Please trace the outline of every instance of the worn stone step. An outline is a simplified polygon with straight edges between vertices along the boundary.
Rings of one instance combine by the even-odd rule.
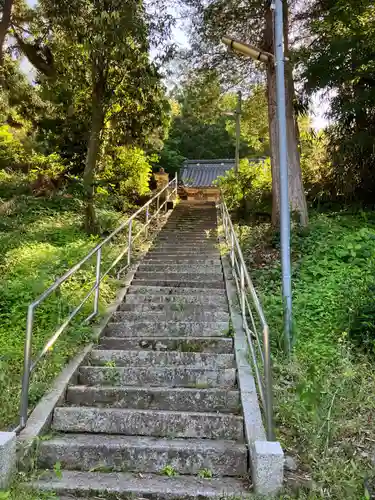
[[[149,251],[171,249],[175,248],[181,251],[185,248],[191,251],[199,247],[202,251],[206,250],[207,251],[218,250],[219,246],[219,241],[217,240],[213,241],[200,239],[199,241],[191,240],[187,237],[181,239],[177,240],[170,240],[168,239],[160,241],[156,239]]]
[[[173,265],[191,265],[189,264],[204,266],[221,266],[221,262],[220,257],[208,259],[197,257],[188,256],[184,257],[176,257],[170,260],[165,258],[165,256],[154,257],[148,253],[143,259],[141,264],[154,265],[154,264],[158,265],[169,264],[173,262]]]
[[[168,247],[151,247],[148,253],[149,256],[153,256],[156,255],[161,256],[165,256],[166,259],[171,256],[177,256],[175,257],[184,256],[198,256],[201,258],[215,258],[220,256],[220,250],[219,246],[212,246],[204,248],[199,248],[193,245],[181,245],[179,246],[175,245],[171,245]]]
[[[178,474],[187,474],[196,475],[203,469],[209,470],[213,475],[228,476],[240,476],[246,474],[247,464],[247,454],[245,445],[233,441],[192,439],[164,439],[147,436],[130,436],[108,435],[94,436],[90,434],[66,434],[40,442],[38,453],[38,468],[52,469],[56,463],[60,461],[61,467],[68,470],[126,472],[153,473],[160,474],[166,466],[170,467]]]
[[[52,428],[57,431],[77,433],[83,432],[90,433],[118,434],[176,438],[200,438],[233,440],[243,442],[243,418],[237,415],[220,413],[188,412],[182,412],[151,410],[141,410],[110,408],[104,408],[67,406],[67,407],[55,407]]]
[[[161,351],[135,350],[109,350],[93,349],[88,357],[90,365],[99,366],[107,365],[112,362],[113,366],[122,367],[159,367],[192,365],[196,368],[203,368],[207,370],[212,370],[222,368],[234,368],[234,354],[224,354],[202,353],[159,350]]]
[[[183,476],[169,477],[162,475],[151,475],[147,474],[87,472],[73,471],[62,471],[61,476],[57,477],[56,472],[44,473],[38,480],[31,483],[31,487],[47,492],[53,491],[60,495],[70,495],[74,498],[83,497],[93,499],[93,495],[100,495],[105,498],[113,497],[121,500],[125,499],[174,500],[240,500],[250,500],[251,496],[243,480],[229,477],[223,478],[201,479],[196,476]]]
[[[149,337],[145,336],[136,338],[116,337],[101,337],[101,349],[146,349],[158,351],[163,350],[178,350],[184,352],[200,352],[231,353],[233,350],[233,339],[228,337],[171,337]]]
[[[167,321],[140,321],[134,322],[125,320],[120,323],[111,323],[106,327],[105,332],[107,336],[118,337],[125,336],[137,337],[150,336],[159,337],[172,336],[195,336],[199,335],[203,337],[218,336],[229,336],[228,322],[201,322]]]
[[[200,258],[204,260],[209,259],[215,259],[220,262],[220,254],[219,250],[215,250],[208,252],[197,252],[197,250],[188,252],[183,250],[178,250],[177,252],[169,251],[150,251],[147,255],[147,259],[160,260],[163,262],[173,262],[179,260],[192,261],[193,259],[196,263],[196,257]]]
[[[141,274],[145,273],[152,274],[157,273],[172,274],[189,273],[217,275],[222,275],[222,268],[220,263],[216,265],[212,265],[202,263],[176,264],[177,263],[170,264],[167,262],[163,261],[158,263],[153,263],[143,262],[139,265],[138,269],[138,273]]]
[[[78,385],[68,387],[66,402],[72,405],[106,407],[148,410],[186,411],[201,412],[241,413],[239,394],[238,390],[230,390],[218,388],[203,389],[181,388],[141,387],[116,386],[112,387]]]
[[[162,232],[167,232],[171,230],[178,230],[187,232],[190,231],[195,231],[209,229],[217,229],[217,220],[212,218],[212,219],[205,220],[201,219],[197,219],[194,217],[186,220],[180,219],[174,219],[170,218],[167,224],[163,228]]]
[[[219,369],[207,369],[191,366],[176,366],[154,367],[150,366],[130,367],[86,366],[79,367],[79,383],[86,385],[118,385],[139,386],[141,385],[159,387],[180,387],[203,388],[221,387],[222,388],[235,388],[236,384],[236,370],[233,368]]]
[[[173,238],[177,240],[182,239],[190,240],[191,239],[201,239],[212,238],[217,237],[217,224],[203,224],[196,227],[183,229],[182,225],[169,226],[164,229],[158,234],[157,239]]]
[[[208,303],[192,303],[186,302],[182,296],[180,301],[160,303],[129,303],[128,301],[123,303],[119,306],[119,311],[148,312],[158,312],[162,311],[167,312],[201,313],[203,309],[206,312],[220,312],[227,313],[229,308],[222,304]]]
[[[185,237],[190,239],[192,237],[198,238],[199,237],[204,237],[202,238],[217,236],[217,227],[215,223],[211,225],[202,225],[189,229],[185,229],[182,227],[176,227],[167,226],[160,232],[158,237],[172,237],[176,238]]]
[[[227,304],[227,299],[225,290],[220,291],[218,290],[211,291],[209,290],[205,290],[199,287],[168,287],[136,285],[132,284],[128,289],[127,298],[130,294],[149,295],[160,295],[164,296],[167,295],[171,297],[176,296],[179,301],[183,295],[185,298],[186,296],[205,297],[215,297],[219,300],[224,300]]]
[[[217,220],[212,218],[207,220],[201,219],[197,219],[194,217],[187,219],[175,218],[177,219],[170,218],[167,223],[164,227],[162,231],[163,233],[172,230],[186,231],[185,232],[202,230],[209,229],[216,229],[217,225]]]
[[[229,313],[224,311],[207,311],[203,308],[200,310],[191,311],[185,310],[182,304],[179,310],[166,310],[137,312],[127,311],[119,311],[114,313],[112,317],[112,322],[133,321],[196,321],[229,321]]]
[[[211,225],[202,225],[195,228],[188,229],[184,230],[179,227],[170,227],[166,228],[161,232],[158,235],[156,239],[161,240],[159,239],[165,240],[170,238],[177,241],[186,240],[196,240],[217,239],[217,226]]]
[[[184,278],[176,279],[172,279],[167,275],[168,277],[164,279],[162,278],[159,279],[141,278],[137,276],[132,282],[133,285],[141,286],[148,286],[167,287],[176,288],[180,287],[185,288],[216,289],[223,290],[225,288],[223,279],[213,281],[208,279],[201,275],[195,280],[188,279],[188,277]]]
[[[211,295],[207,293],[201,294],[196,293],[192,294],[187,291],[185,295],[179,294],[161,294],[167,290],[165,288],[161,288],[153,293],[152,289],[148,290],[152,293],[147,295],[143,293],[128,293],[125,298],[126,302],[121,305],[120,309],[125,305],[143,305],[152,307],[157,306],[165,306],[177,304],[183,304],[187,306],[201,307],[202,306],[206,307],[208,306],[213,308],[211,309],[219,308],[222,310],[228,310],[228,305],[226,297],[222,294]],[[160,294],[155,292],[160,291]]]
[[[155,237],[154,243],[161,243],[159,244],[168,243],[172,244],[177,243],[188,243],[191,245],[198,243],[198,244],[205,243],[209,244],[214,245],[218,242],[217,235],[207,234],[203,231],[199,233],[192,234],[191,232],[185,235],[180,232],[174,235],[161,233],[156,239]]]

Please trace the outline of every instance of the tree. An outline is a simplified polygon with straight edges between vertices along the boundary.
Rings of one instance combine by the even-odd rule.
[[[259,67],[254,72],[254,65],[244,61],[239,62],[234,56],[227,53],[220,43],[222,36],[229,35],[248,42],[268,52],[273,52],[273,12],[271,8],[271,2],[263,2],[263,0],[251,0],[245,4],[226,0],[213,0],[207,5],[199,0],[185,0],[189,7],[193,7],[197,13],[194,17],[194,28],[192,38],[192,45],[195,56],[193,65],[198,58],[205,67],[220,69],[226,80],[238,82],[242,75],[242,81],[247,84],[255,77],[259,78]],[[298,145],[298,129],[294,108],[295,95],[292,66],[290,62],[286,66],[285,76],[288,134],[289,197],[292,210],[298,213],[301,225],[307,225],[308,221],[307,206],[303,186]],[[279,163],[278,142],[278,132],[276,112],[276,76],[274,64],[270,62],[266,68],[268,115],[272,164],[273,208],[273,220],[275,224],[279,216],[279,180],[278,167]],[[285,56],[290,59],[289,32],[289,8],[288,1],[284,0],[284,32]]]
[[[0,23],[0,66],[3,66],[4,56],[4,42],[10,26],[11,16],[13,4],[13,0],[3,0],[1,7],[2,17]]]
[[[74,74],[74,78],[78,79],[81,93],[88,96],[90,112],[88,141],[83,178],[86,202],[86,231],[94,233],[98,231],[94,206],[95,174],[104,135],[111,132],[119,141],[128,139],[130,130],[135,140],[151,127],[162,126],[162,113],[165,106],[161,101],[160,77],[156,68],[149,60],[149,40],[152,36],[156,41],[168,31],[169,16],[155,19],[147,13],[141,0],[126,2],[119,0],[77,0],[73,3],[69,0],[41,0],[42,15],[50,22],[50,35],[60,47],[60,51],[69,53],[70,69],[61,75],[63,79]],[[132,110],[139,111],[132,117]],[[132,128],[125,128],[131,122]]]
[[[332,95],[330,117],[334,124],[328,129],[329,151],[333,167],[333,193],[348,200],[359,199],[373,203],[375,191],[375,154],[374,150],[375,118],[375,16],[373,0],[344,0],[338,3],[332,0],[326,0],[322,2],[312,2],[311,7],[302,18],[311,37],[311,43],[299,53],[302,74],[305,80],[305,89],[309,94],[318,90],[329,91]]]
[[[174,109],[170,131],[161,154],[159,164],[169,172],[176,172],[184,159],[209,159],[234,158],[235,152],[235,123],[234,116],[227,115],[233,113],[237,105],[237,92],[225,92],[220,83],[216,72],[210,70],[188,75],[173,92],[174,100]],[[240,147],[240,157],[259,156],[269,156],[269,141],[267,111],[264,86],[252,86],[250,94],[243,98],[242,107]]]

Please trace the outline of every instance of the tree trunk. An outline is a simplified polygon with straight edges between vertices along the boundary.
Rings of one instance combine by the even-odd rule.
[[[308,216],[306,200],[303,186],[299,151],[295,116],[293,103],[294,97],[294,84],[291,64],[286,61],[285,70],[286,110],[288,151],[288,179],[290,208],[298,217],[298,222],[303,226],[307,226],[308,222]],[[278,127],[276,97],[276,72],[274,64],[272,63],[267,66],[267,90],[271,156],[272,176],[272,197],[273,201],[272,214],[272,222],[275,226],[279,224],[280,208],[280,185],[279,164]],[[274,54],[273,37],[273,23],[272,12],[269,8],[266,13],[265,44],[265,50]],[[284,25],[285,53],[287,57],[288,51],[287,35],[288,36],[286,7],[284,4],[284,19],[286,26]]]
[[[12,8],[14,0],[4,0],[4,6],[2,12],[2,17],[0,23],[0,66],[3,67],[4,57],[4,47],[5,39],[9,29],[11,17]]]
[[[83,177],[83,181],[85,196],[85,200],[86,204],[85,209],[85,229],[88,234],[98,234],[99,228],[94,205],[94,188],[95,172],[100,148],[101,134],[104,122],[103,101],[103,87],[102,82],[94,86],[92,97],[92,112],[91,129],[90,133]]]

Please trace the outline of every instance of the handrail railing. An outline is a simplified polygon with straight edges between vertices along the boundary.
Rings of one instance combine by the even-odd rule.
[[[160,191],[126,220],[115,230],[90,251],[85,257],[60,277],[35,300],[28,307],[25,344],[24,349],[24,364],[20,402],[20,416],[19,425],[14,430],[17,434],[25,427],[28,417],[28,410],[30,378],[38,363],[52,347],[60,336],[90,297],[94,294],[94,304],[93,311],[84,321],[89,322],[98,314],[99,306],[100,284],[109,273],[121,260],[127,253],[127,264],[117,272],[117,276],[130,266],[132,257],[132,247],[135,240],[144,232],[147,238],[150,223],[160,212],[164,207],[167,212],[167,204],[171,198],[177,199],[178,182],[177,175]],[[32,362],[32,342],[34,317],[35,309],[88,261],[88,260],[96,254],[96,265],[95,282],[81,302],[69,315],[62,325],[60,325],[41,351]],[[128,244],[115,259],[104,273],[101,272],[102,254],[102,248],[126,228],[128,229]],[[133,237],[133,220],[145,211],[145,222],[140,230]],[[156,201],[156,211],[150,214],[150,207]],[[162,194],[165,199],[161,200]]]
[[[273,399],[272,384],[271,361],[269,337],[269,328],[265,318],[265,315],[255,289],[246,267],[242,252],[230,216],[229,212],[223,197],[221,197],[221,214],[224,233],[227,244],[230,250],[230,260],[233,276],[235,281],[240,304],[243,327],[246,333],[248,343],[260,397],[266,421],[266,429],[267,439],[271,441],[275,440],[273,417]],[[259,325],[262,331],[262,339],[258,331],[255,312],[257,316]]]

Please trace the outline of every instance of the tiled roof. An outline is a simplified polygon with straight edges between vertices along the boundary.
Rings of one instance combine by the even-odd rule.
[[[188,160],[183,163],[180,174],[180,179],[185,187],[208,187],[212,186],[214,181],[220,176],[222,176],[229,170],[235,167],[235,161],[230,159],[216,160]]]

